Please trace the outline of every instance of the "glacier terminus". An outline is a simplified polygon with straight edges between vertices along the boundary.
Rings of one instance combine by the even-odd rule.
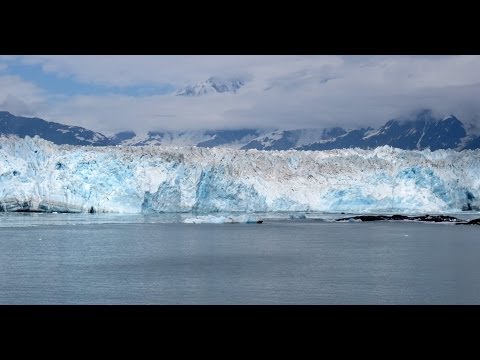
[[[330,212],[439,212],[458,211],[478,207],[480,195],[480,150],[405,150],[384,146],[371,150],[355,149],[338,149],[323,151],[306,151],[292,150],[278,151],[242,150],[226,148],[143,146],[137,147],[56,145],[37,136],[21,138],[11,136],[0,138],[0,211],[144,213],[161,213],[194,212],[198,213],[239,212],[317,211]]]

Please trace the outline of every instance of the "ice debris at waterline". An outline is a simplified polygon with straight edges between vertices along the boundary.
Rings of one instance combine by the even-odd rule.
[[[251,224],[260,224],[264,221],[247,215],[231,216],[220,216],[208,215],[200,216],[202,215],[194,217],[183,219],[183,223],[190,223],[197,224],[206,223],[210,224],[214,223],[223,224],[232,224],[236,223]]]
[[[84,147],[54,144],[37,137],[24,139],[1,137],[0,142],[0,211],[10,211],[151,213],[160,212],[191,212],[200,213],[223,212],[265,212],[282,211],[299,212],[316,211],[323,212],[378,213],[385,212],[412,213],[438,213],[478,207],[480,194],[480,150],[407,151],[384,146],[371,150],[349,149],[322,151],[276,151],[238,150],[222,148],[170,147]]]

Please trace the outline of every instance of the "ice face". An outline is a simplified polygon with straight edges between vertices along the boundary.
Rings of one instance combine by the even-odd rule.
[[[480,195],[480,150],[469,150],[458,152],[452,150],[424,151],[406,151],[385,146],[370,150],[350,149],[323,151],[276,151],[238,150],[222,148],[167,147],[83,147],[53,144],[37,137],[22,139],[1,137],[0,142],[0,211],[21,211],[110,212],[125,213],[186,212],[207,213],[237,211],[243,212],[294,211],[357,212],[431,212],[454,211],[477,206]]]

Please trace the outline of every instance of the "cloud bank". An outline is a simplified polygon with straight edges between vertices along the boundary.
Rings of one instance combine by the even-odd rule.
[[[0,58],[0,109],[20,115],[34,115],[48,120],[84,126],[107,134],[130,129],[139,132],[150,130],[177,130],[257,127],[268,128],[306,128],[332,126],[354,127],[359,125],[373,126],[422,108],[431,108],[441,117],[452,113],[467,122],[476,122],[480,117],[480,56],[235,56],[12,56]],[[92,94],[65,95],[49,92],[47,85],[25,80],[20,73],[14,74],[8,73],[10,65],[19,63],[25,66],[37,66],[45,73],[76,83],[115,88],[170,85],[173,92],[141,96],[126,95],[114,91]],[[174,96],[174,90],[203,81],[211,77],[244,79],[247,83],[235,94],[222,93],[196,97]]]

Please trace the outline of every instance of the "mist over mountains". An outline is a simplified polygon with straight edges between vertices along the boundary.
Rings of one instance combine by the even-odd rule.
[[[226,147],[240,149],[275,150],[325,150],[347,148],[369,149],[385,145],[407,150],[440,149],[453,149],[457,151],[480,148],[480,132],[472,126],[468,126],[454,115],[438,118],[429,110],[423,110],[412,116],[388,120],[385,124],[377,128],[368,127],[344,128],[340,126],[327,128],[286,130],[276,129],[215,129],[184,131],[150,131],[145,134],[137,134],[132,131],[125,131],[109,136],[80,127],[66,125],[41,119],[17,116],[5,111],[0,111],[0,135],[24,137],[37,135],[42,138],[57,144],[104,146],[140,146],[149,145],[213,147]]]

